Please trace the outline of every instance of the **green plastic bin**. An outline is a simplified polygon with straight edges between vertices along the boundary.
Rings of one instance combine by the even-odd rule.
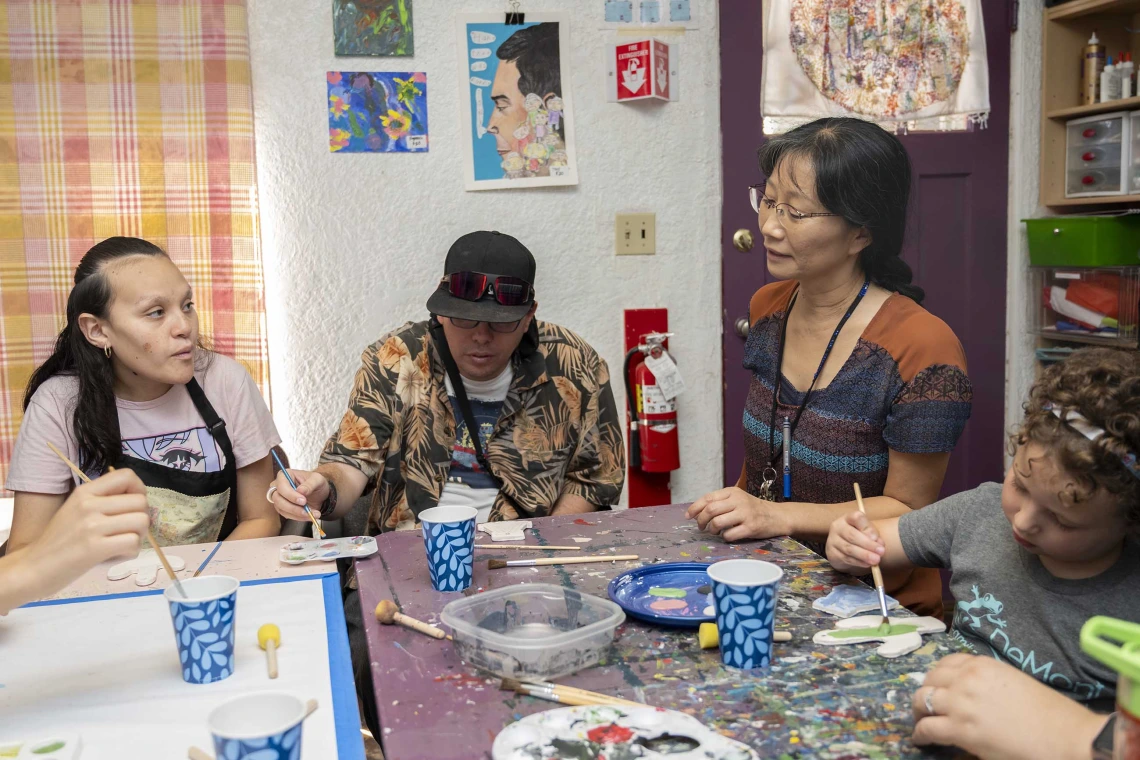
[[[1071,216],[1021,220],[1027,225],[1030,260],[1032,266],[1098,267],[1103,266],[1134,266],[1140,263],[1140,214],[1125,215]]]

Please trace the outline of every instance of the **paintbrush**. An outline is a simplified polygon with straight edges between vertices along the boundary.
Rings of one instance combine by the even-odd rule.
[[[570,564],[599,563],[617,561],[638,560],[640,555],[613,555],[609,556],[600,555],[585,557],[557,557],[536,559],[514,560],[509,561],[492,559],[488,562],[489,569],[498,569],[510,567],[540,566]]]
[[[473,548],[480,549],[488,549],[527,550],[532,550],[536,551],[541,550],[576,551],[580,551],[582,547],[576,546],[531,545],[499,545],[475,544]]]
[[[284,475],[290,486],[296,491],[298,487],[288,472],[275,450],[271,449],[271,453],[280,470]],[[317,531],[319,538],[325,538],[326,534],[315,517],[307,503],[303,507],[303,508]]]
[[[398,607],[392,600],[381,600],[375,609],[375,616],[378,622],[387,625],[398,624],[436,639],[442,639],[453,640],[453,638],[440,628],[419,620],[400,612]]]
[[[511,690],[521,694],[564,704],[577,706],[588,705],[605,705],[646,707],[643,704],[599,693],[547,683],[534,684],[521,682],[515,679],[503,678],[499,687],[504,690]]]
[[[882,617],[878,630],[879,633],[889,632],[890,626],[888,608],[885,596],[884,583],[880,567],[876,564],[871,566],[872,573],[877,592]],[[858,483],[854,483],[854,490],[858,506],[860,512],[866,515],[865,507],[862,496],[860,487]]]
[[[176,574],[162,550],[156,542],[148,526],[146,537],[178,591],[183,598],[188,598]],[[48,447],[86,484],[92,481],[85,473],[57,448],[51,442],[47,442]],[[114,471],[114,467],[108,467],[108,472]]]

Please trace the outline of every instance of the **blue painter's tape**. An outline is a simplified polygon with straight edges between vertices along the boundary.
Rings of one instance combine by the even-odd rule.
[[[323,583],[330,679],[336,728],[338,760],[365,760],[355,685],[341,591],[339,574],[325,576]]]
[[[21,606],[21,608],[27,608],[118,599],[158,595],[163,593],[166,589],[149,589],[133,592],[49,600],[33,602]],[[310,574],[308,575],[240,581],[241,585],[246,586],[264,585],[268,584],[328,578],[334,576],[339,577],[334,569],[329,573]]]

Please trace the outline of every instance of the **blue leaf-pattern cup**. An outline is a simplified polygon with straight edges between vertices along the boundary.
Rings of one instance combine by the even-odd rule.
[[[234,668],[234,639],[237,591],[240,584],[238,580],[228,576],[204,576],[180,581],[187,597],[182,596],[174,585],[163,591],[170,609],[183,679],[188,683],[206,684],[222,680],[232,675]]]
[[[779,583],[783,574],[780,567],[771,563],[757,560],[742,559],[718,562],[709,566],[707,573],[712,581],[722,662],[729,667],[741,669],[754,669],[767,668],[771,662],[773,631]]]
[[[477,509],[469,507],[450,506],[431,508],[420,513],[418,518],[421,522],[432,586],[437,591],[463,591],[471,585]]]
[[[300,760],[302,743],[302,723],[305,716],[305,707],[300,699],[285,693],[274,692],[247,695],[230,700],[218,706],[208,716],[208,726],[213,738],[217,760]]]

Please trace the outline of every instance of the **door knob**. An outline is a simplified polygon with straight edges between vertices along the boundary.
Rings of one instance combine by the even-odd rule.
[[[735,321],[734,326],[736,334],[740,337],[745,339],[748,337],[750,330],[750,323],[747,317],[740,317]]]
[[[736,231],[733,236],[733,244],[736,249],[742,252],[750,251],[754,245],[754,240],[752,232],[747,229],[743,228]]]

